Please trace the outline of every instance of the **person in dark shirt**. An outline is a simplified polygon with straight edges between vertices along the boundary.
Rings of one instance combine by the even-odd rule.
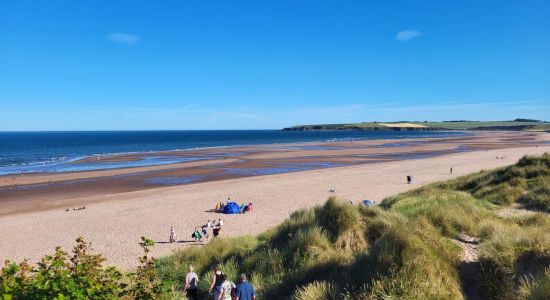
[[[213,300],[218,300],[219,296],[221,292],[221,286],[223,282],[223,274],[221,270],[220,270],[218,266],[214,266],[213,271],[212,283],[209,289],[209,292],[213,294]]]
[[[255,292],[253,287],[247,280],[247,278],[245,274],[241,274],[240,277],[240,283],[237,285],[236,290],[236,300],[255,300],[256,298]]]

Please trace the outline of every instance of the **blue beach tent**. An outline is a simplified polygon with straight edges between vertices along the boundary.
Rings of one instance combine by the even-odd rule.
[[[223,212],[225,214],[239,214],[240,212],[240,207],[237,203],[233,202],[228,202],[225,206]]]

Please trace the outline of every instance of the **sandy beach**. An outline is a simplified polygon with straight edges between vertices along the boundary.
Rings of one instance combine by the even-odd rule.
[[[448,138],[426,138],[393,140],[389,139],[283,144],[272,144],[252,146],[192,150],[106,156],[97,161],[94,156],[70,163],[74,166],[91,163],[108,166],[113,162],[120,164],[154,158],[158,160],[167,158],[177,161],[183,159],[201,159],[195,161],[136,167],[123,167],[103,170],[53,173],[33,173],[22,176],[14,175],[0,176],[0,216],[56,209],[64,209],[118,199],[113,195],[159,188],[264,175],[304,171],[327,168],[426,158],[449,154],[482,150],[514,148],[539,145],[544,145],[545,134],[530,132],[477,132]]]
[[[236,236],[259,233],[278,224],[296,210],[322,203],[332,194],[328,191],[334,189],[336,195],[356,202],[367,198],[379,201],[388,196],[432,182],[448,179],[478,171],[513,164],[525,154],[540,154],[550,151],[550,145],[542,143],[536,146],[510,147],[445,154],[433,157],[415,159],[395,160],[280,174],[223,179],[176,186],[155,188],[126,192],[79,197],[78,203],[86,203],[86,209],[78,211],[66,211],[58,207],[75,203],[61,200],[50,209],[4,215],[0,217],[0,259],[21,260],[28,257],[34,263],[43,255],[51,253],[57,245],[69,251],[79,235],[92,242],[94,250],[105,255],[108,260],[107,264],[128,268],[134,267],[140,254],[139,240],[142,235],[157,241],[153,251],[154,256],[166,255],[179,248],[195,244],[189,241],[193,229],[209,220],[223,218],[225,224],[221,236]],[[240,203],[254,202],[254,212],[242,215],[224,215],[210,212],[216,203],[229,197]],[[174,226],[182,242],[175,244],[167,244],[170,226]],[[415,180],[412,185],[405,184],[405,176],[411,174]],[[548,134],[538,134],[537,142],[548,141]],[[448,173],[452,165],[454,174]],[[404,148],[399,151],[411,151]],[[502,156],[506,159],[495,159]]]

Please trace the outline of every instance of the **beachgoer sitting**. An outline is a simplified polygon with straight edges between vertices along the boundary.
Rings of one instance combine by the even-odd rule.
[[[245,208],[244,204],[241,204],[239,212],[240,214],[244,213],[244,208]]]
[[[252,211],[252,202],[250,202],[245,208],[246,211]]]

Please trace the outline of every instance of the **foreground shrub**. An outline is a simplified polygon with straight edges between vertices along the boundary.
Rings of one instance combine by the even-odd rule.
[[[118,299],[122,298],[131,299],[160,299],[169,297],[170,287],[165,285],[160,281],[154,268],[155,260],[147,256],[148,248],[154,243],[150,240],[142,238],[142,243],[145,253],[140,259],[141,264],[135,273],[124,274],[113,267],[103,268],[102,264],[105,260],[100,254],[90,254],[90,245],[81,237],[77,239],[71,256],[58,247],[53,255],[44,256],[35,268],[24,261],[18,264],[13,262],[6,261],[0,273],[0,292],[3,299]]]

